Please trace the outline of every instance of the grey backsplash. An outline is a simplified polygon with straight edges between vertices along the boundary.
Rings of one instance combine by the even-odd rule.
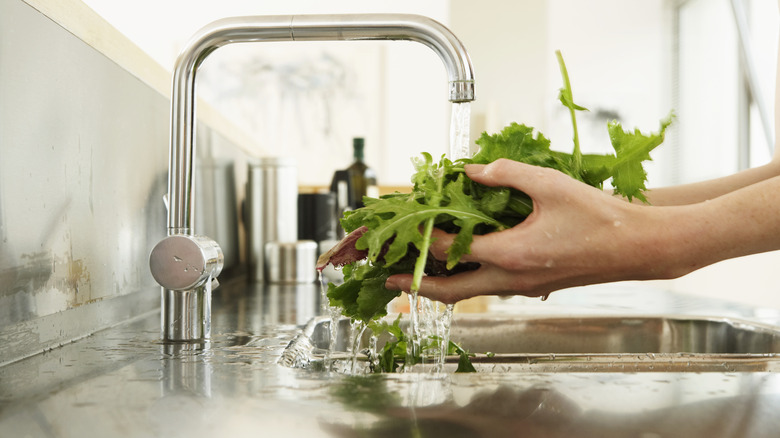
[[[61,345],[112,325],[158,310],[161,292],[148,271],[148,252],[165,234],[165,210],[162,198],[167,189],[169,100],[87,44],[23,2],[14,0],[0,2],[0,365]],[[220,135],[199,126],[199,156],[217,149],[226,157],[200,159],[205,170],[200,192],[209,199],[201,200],[196,232],[213,236],[226,250],[226,268],[239,263],[236,194],[224,197],[214,191],[234,176],[244,176],[245,156]],[[221,210],[208,209],[217,200]],[[211,142],[219,142],[219,148],[209,147]]]

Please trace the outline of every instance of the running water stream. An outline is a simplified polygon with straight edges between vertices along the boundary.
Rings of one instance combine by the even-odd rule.
[[[407,356],[419,356],[424,371],[430,363],[430,371],[434,373],[441,372],[446,359],[449,343],[449,336],[454,306],[433,301],[418,295],[416,291],[412,291],[408,294],[410,307],[409,336],[412,342],[408,346]],[[449,158],[453,161],[471,156],[470,145],[470,102],[453,103],[451,117]],[[322,288],[322,309],[330,318],[330,347],[325,358],[326,369],[332,370],[333,362],[330,357],[334,351],[338,334],[337,323],[341,316],[340,309],[328,306],[327,287],[320,270],[319,281]],[[362,336],[367,327],[363,324],[352,326],[352,330],[349,349],[352,356],[348,373],[353,374],[357,371],[356,362]],[[372,336],[369,355],[372,360],[377,357],[376,338]],[[409,366],[404,369],[410,372],[413,367]],[[438,344],[433,343],[434,338]]]
[[[409,295],[410,311],[410,337],[412,341],[408,355],[414,355],[417,351],[422,361],[423,370],[427,363],[432,363],[431,372],[436,373],[441,372],[445,362],[449,344],[449,336],[454,306],[451,304],[445,305],[417,295],[417,291],[410,291]],[[470,143],[470,115],[471,111],[470,102],[452,103],[450,134],[450,145],[448,157],[453,161],[471,156]],[[439,348],[429,348],[431,339],[437,339],[439,343]],[[411,367],[406,369],[411,371]]]

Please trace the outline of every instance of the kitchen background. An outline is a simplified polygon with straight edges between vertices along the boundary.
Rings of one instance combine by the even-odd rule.
[[[770,160],[774,133],[774,95],[778,24],[777,3],[766,0],[535,0],[531,1],[491,0],[480,2],[461,0],[366,2],[357,0],[272,2],[242,0],[177,2],[85,0],[91,6],[168,69],[187,38],[215,17],[262,14],[401,12],[427,15],[449,26],[470,51],[476,74],[477,100],[472,103],[471,138],[476,139],[484,130],[492,134],[513,121],[536,127],[553,141],[554,148],[571,149],[569,117],[556,99],[561,80],[553,51],[561,49],[570,70],[576,101],[592,110],[579,116],[583,148],[591,153],[610,151],[605,125],[611,118],[646,131],[657,129],[658,120],[674,109],[678,119],[665,144],[653,154],[654,161],[648,165],[650,188],[718,177]],[[257,44],[227,47],[208,60],[200,84],[200,95],[257,140],[258,154],[279,153],[299,158],[301,186],[327,186],[334,170],[345,167],[351,159],[351,136],[365,136],[367,141],[366,161],[376,169],[381,186],[407,186],[411,169],[409,158],[424,150],[438,155],[447,152],[450,105],[445,101],[444,69],[427,48],[414,44],[360,43]],[[661,282],[663,288],[780,307],[780,280],[767,275],[780,260],[774,253],[724,262],[680,279]],[[733,8],[744,11],[748,27],[747,50],[741,44]],[[751,90],[746,71],[751,64],[755,80]],[[762,108],[768,124],[762,125]]]
[[[165,235],[165,213],[162,200],[166,182],[170,75],[178,51],[197,29],[222,16],[265,14],[373,12],[405,12],[427,15],[449,26],[469,50],[475,70],[477,99],[472,105],[472,139],[515,121],[537,127],[561,149],[570,149],[570,125],[556,98],[561,82],[553,51],[562,50],[571,74],[576,101],[592,110],[579,118],[584,150],[594,152],[609,150],[604,124],[617,117],[626,125],[652,131],[673,108],[679,119],[649,168],[651,187],[716,177],[769,160],[773,125],[765,131],[759,107],[764,102],[766,120],[772,121],[778,25],[777,4],[767,0],[588,0],[481,1],[447,0],[377,2],[339,1],[258,2],[245,0],[201,1],[138,1],[78,0],[3,0],[0,4],[0,357],[1,364],[68,342],[129,318],[141,317],[159,308],[159,290],[148,271],[148,250]],[[366,161],[377,171],[379,183],[388,189],[409,186],[410,158],[425,150],[437,156],[447,150],[450,118],[445,73],[438,58],[421,45],[378,42],[234,45],[220,49],[207,60],[199,77],[198,138],[200,184],[196,230],[218,240],[241,241],[239,228],[210,229],[209,224],[235,221],[237,208],[208,208],[220,201],[209,190],[222,178],[235,178],[236,200],[226,200],[234,207],[242,200],[248,156],[287,155],[297,159],[300,186],[306,189],[327,186],[334,171],[351,162],[351,137],[366,137]],[[676,280],[635,284],[639,288],[659,288],[780,309],[780,280],[771,274],[780,262],[780,253],[774,252],[720,263]],[[749,26],[749,50],[742,50],[731,5],[744,9]],[[227,270],[239,263],[240,249],[225,245]],[[754,66],[753,88],[746,81],[746,66]],[[233,213],[226,221],[215,216]]]

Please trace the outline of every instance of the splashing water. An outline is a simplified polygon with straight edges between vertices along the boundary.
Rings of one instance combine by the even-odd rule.
[[[414,356],[418,351],[423,361],[423,367],[426,362],[433,362],[432,372],[437,373],[442,371],[449,345],[449,336],[454,306],[450,305],[445,306],[423,297],[418,297],[417,291],[411,291],[409,295],[410,305],[410,336],[412,341],[407,354]],[[470,102],[452,103],[449,157],[452,161],[462,158],[467,158],[471,156],[470,143],[470,119],[471,111]],[[439,341],[439,348],[426,350],[424,347],[433,336]],[[428,351],[433,351],[432,361],[425,357]]]
[[[327,288],[327,283],[324,279],[322,271],[318,269],[318,279],[321,291],[321,314],[330,316],[329,329],[330,327],[329,347],[325,353],[324,362],[325,368],[330,370],[333,363],[330,356],[335,352],[336,346],[336,341],[338,337],[338,322],[341,317],[341,311],[336,307],[329,306],[329,300],[327,296],[328,286]]]
[[[425,370],[425,364],[432,364],[431,372],[439,374],[443,369],[449,345],[450,330],[454,306],[441,304],[420,296],[414,290],[408,294],[410,306],[410,315],[409,336],[411,341],[407,349],[407,363],[413,363],[412,358],[417,357],[422,360],[422,369]],[[451,120],[449,158],[453,161],[471,156],[470,143],[470,103],[453,103]],[[341,317],[339,309],[328,306],[327,289],[321,272],[319,272],[322,295],[322,312],[330,317],[330,347],[325,356],[325,368],[332,371],[334,363],[329,357],[335,352],[335,341],[338,336],[338,321]],[[348,349],[351,357],[345,371],[354,375],[357,371],[357,355],[360,349],[360,341],[366,329],[365,324],[353,324]],[[378,356],[377,340],[373,335],[369,341],[369,359],[373,361]],[[412,367],[405,367],[405,371],[412,371]]]
[[[361,340],[365,331],[369,327],[362,321],[354,321],[352,324],[352,335],[348,349],[351,356],[350,374],[356,374]]]

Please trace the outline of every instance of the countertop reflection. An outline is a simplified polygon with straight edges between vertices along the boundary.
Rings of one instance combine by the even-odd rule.
[[[320,291],[312,285],[268,287],[235,281],[214,294],[212,340],[208,345],[163,344],[159,340],[159,314],[152,314],[45,353],[0,368],[0,437],[137,437],[168,436],[207,437],[242,436],[351,437],[418,436],[422,437],[609,436],[663,437],[667,436],[748,437],[775,436],[780,427],[780,377],[774,373],[565,373],[413,374],[358,376],[332,375],[282,367],[276,363],[282,350],[308,319],[320,312]],[[675,302],[674,313],[705,311],[676,295],[607,289],[561,296],[554,309],[580,308],[584,312],[656,312]],[[754,318],[778,315],[729,306],[727,311]],[[539,312],[543,307],[533,304],[516,311]],[[499,302],[500,311],[509,311],[510,304]]]

